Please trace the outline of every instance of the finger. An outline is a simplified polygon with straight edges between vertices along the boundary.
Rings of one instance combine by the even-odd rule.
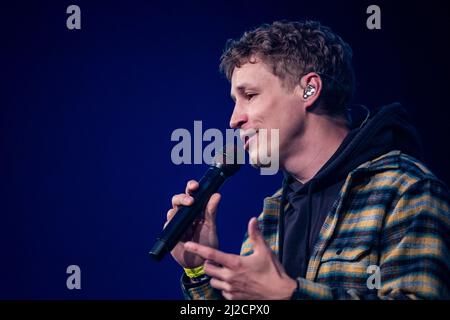
[[[176,209],[169,209],[167,213],[166,218],[167,222],[169,222],[173,217],[175,215],[177,211]]]
[[[173,209],[178,209],[179,206],[187,206],[192,205],[193,201],[195,200],[191,196],[184,194],[173,195],[171,202],[172,202]]]
[[[233,300],[233,297],[231,293],[227,291],[222,291],[222,296],[227,300]]]
[[[212,278],[210,281],[210,285],[214,288],[222,291],[228,291],[228,292],[232,290],[231,285],[228,283],[224,281],[220,280],[216,278]]]
[[[207,219],[211,221],[215,221],[216,214],[218,205],[221,199],[221,195],[218,193],[214,193],[209,200],[205,209],[205,219]]]
[[[169,211],[168,209],[167,216],[166,214],[167,219],[163,227],[164,230],[169,222],[170,222],[177,212],[177,209],[170,209]]]
[[[222,296],[227,300],[242,300],[244,299],[240,297],[243,297],[242,293],[233,291],[225,291],[223,290],[222,292]]]
[[[206,274],[212,277],[222,281],[226,281],[230,279],[230,270],[226,268],[218,266],[209,261],[205,261],[204,266],[204,270]]]
[[[254,251],[265,248],[267,248],[267,246],[259,227],[257,219],[254,217],[250,219],[248,226],[248,232],[250,241],[252,242]]]
[[[163,227],[163,229],[166,228],[167,225],[172,219],[176,214],[178,212],[178,208],[175,209],[171,208],[173,209],[169,209],[166,215],[166,221]],[[191,225],[195,228],[198,224],[203,222],[203,219],[201,217],[195,218]]]
[[[199,187],[199,183],[195,180],[189,180],[186,186],[185,193],[191,195],[191,192],[195,190]]]
[[[185,250],[194,253],[198,255],[206,260],[210,260],[214,262],[222,265],[228,268],[233,269],[238,268],[240,264],[240,258],[242,257],[232,254],[228,254],[218,250],[192,242],[187,242],[184,246]]]
[[[173,209],[169,209],[166,215],[166,222],[170,222],[174,216],[175,216],[178,211],[178,209],[175,209],[171,208]],[[199,222],[200,220],[201,222],[201,218],[196,218],[193,222],[194,224]]]

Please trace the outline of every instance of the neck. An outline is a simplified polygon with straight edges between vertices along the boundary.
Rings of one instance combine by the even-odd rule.
[[[282,168],[300,182],[305,183],[315,176],[322,167],[333,155],[342,143],[349,131],[345,124],[345,120],[339,120],[330,117],[311,113],[305,118],[304,129],[301,135],[300,135],[293,140],[282,164]]]

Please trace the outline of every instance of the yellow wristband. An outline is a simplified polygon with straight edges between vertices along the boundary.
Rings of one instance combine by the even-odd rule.
[[[189,278],[196,278],[201,276],[205,274],[204,268],[203,265],[195,268],[184,268],[184,270],[186,274]]]

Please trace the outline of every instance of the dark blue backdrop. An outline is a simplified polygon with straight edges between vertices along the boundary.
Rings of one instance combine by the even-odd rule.
[[[352,45],[357,79],[357,93],[354,102],[374,106],[400,100],[409,109],[424,141],[428,166],[444,181],[450,181],[447,155],[449,131],[447,105],[449,62],[448,38],[449,12],[440,2],[406,2],[378,1],[382,15],[382,30],[370,31],[366,27],[368,1],[249,1],[179,1],[40,1],[0,4],[1,60],[0,137],[0,298],[65,299],[182,299],[179,287],[180,268],[169,258],[158,264],[150,260],[147,253],[163,223],[172,194],[183,191],[186,180],[201,177],[206,165],[173,165],[169,154],[175,143],[170,141],[171,132],[178,127],[193,130],[193,120],[202,120],[204,128],[227,128],[233,105],[229,97],[229,84],[218,71],[219,57],[228,38],[239,37],[244,30],[278,19],[317,19],[330,26]],[[279,176],[260,176],[259,171],[246,167],[225,185],[218,218],[221,247],[225,251],[237,253],[249,218],[260,213],[263,197],[271,194],[279,185]],[[81,7],[82,30],[70,32],[66,27],[66,7],[74,3]],[[77,264],[82,269],[81,290],[67,290],[66,285],[66,266]]]

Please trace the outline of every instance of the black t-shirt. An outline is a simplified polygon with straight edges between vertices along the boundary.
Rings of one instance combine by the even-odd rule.
[[[286,193],[286,201],[290,204],[288,208],[284,213],[284,229],[282,253],[282,257],[281,261],[288,275],[293,278],[302,277],[306,277],[307,266],[310,256],[326,217],[337,199],[340,191],[348,174],[344,164],[340,169],[344,171],[338,174],[339,166],[335,161],[351,141],[358,131],[350,131],[335,153],[319,171],[316,175],[317,178],[327,168],[337,165],[336,171],[336,175],[327,177],[321,177],[318,188],[312,188],[311,199],[310,218],[308,220],[308,189],[312,181],[303,184],[289,175]],[[306,239],[308,235],[308,228],[310,228],[309,233],[309,239]]]
[[[286,198],[290,205],[285,212],[284,221],[284,243],[283,248],[282,263],[288,275],[293,278],[301,277],[305,277],[309,256],[318,237],[319,233],[328,213],[336,199],[343,184],[344,180],[338,182],[324,189],[312,193],[310,231],[308,240],[306,238],[308,234],[307,229],[308,214],[307,209],[308,196],[307,188],[302,183],[295,180],[288,185]],[[310,250],[304,249],[307,244]],[[308,244],[304,243],[308,241]]]

